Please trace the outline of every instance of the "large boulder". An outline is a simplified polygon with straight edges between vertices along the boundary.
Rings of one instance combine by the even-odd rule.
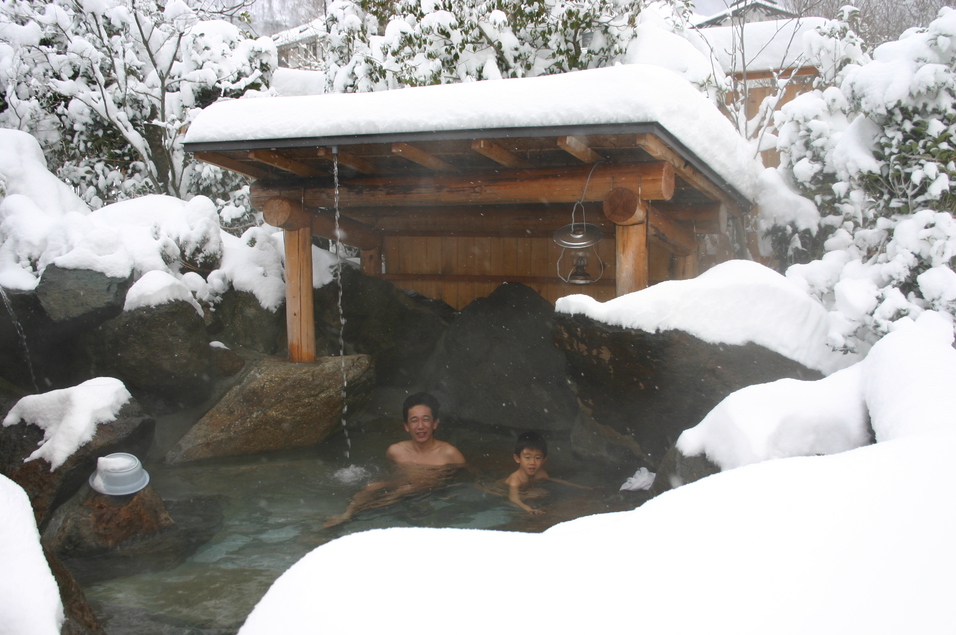
[[[23,421],[7,427],[0,427],[0,471],[23,488],[29,497],[39,526],[42,530],[55,508],[75,494],[95,470],[97,458],[115,452],[125,452],[144,457],[152,442],[155,425],[154,419],[146,414],[135,400],[131,400],[122,407],[114,421],[99,424],[91,441],[79,447],[64,463],[54,470],[45,458],[23,461],[34,452],[44,436],[43,429]]]
[[[755,344],[740,345],[710,344],[685,332],[673,330],[654,333],[608,325],[580,315],[555,314],[554,341],[565,354],[569,373],[579,397],[598,423],[609,428],[638,447],[633,453],[653,465],[658,463],[683,430],[695,425],[727,395],[748,385],[768,382],[787,377],[807,380],[821,378],[821,373]]]
[[[251,367],[241,382],[231,388],[221,400],[187,432],[166,456],[167,462],[178,463],[215,457],[235,456],[317,445],[333,432],[340,429],[343,409],[343,361],[346,380],[345,403],[348,413],[355,414],[368,403],[375,382],[371,357],[364,355],[324,358],[312,363],[290,363],[284,359],[264,358]]]
[[[91,361],[92,375],[111,376],[122,380],[132,394],[153,409],[157,398],[169,403],[174,409],[198,404],[210,396],[215,375],[209,338],[206,333],[203,319],[191,304],[177,299],[160,305],[127,311],[105,322],[88,334],[85,341]]]
[[[3,295],[3,303],[0,307],[0,376],[23,391],[32,392],[73,385],[88,378],[88,365],[83,364],[82,356],[77,355],[77,328],[71,323],[56,323],[47,315],[35,291],[16,291],[0,289]]]
[[[429,388],[442,401],[443,413],[454,417],[515,428],[562,432],[570,430],[578,411],[576,398],[568,384],[564,356],[552,342],[552,325],[553,307],[532,289],[519,283],[503,283],[488,297],[477,299],[463,309],[448,329],[431,363]]]
[[[249,292],[230,289],[223,294],[221,300],[214,306],[208,331],[212,337],[228,345],[269,355],[280,353],[286,348],[286,318],[284,305],[275,311],[263,308],[256,296]]]
[[[45,268],[36,290],[38,298],[47,315],[56,323],[68,322],[81,323],[87,326],[94,326],[121,313],[124,305],[126,294],[132,282],[132,275],[122,278],[113,278],[99,272],[85,269],[67,269],[51,264]]]
[[[346,352],[372,355],[374,360],[377,380],[379,384],[406,387],[420,383],[423,368],[449,323],[454,319],[454,310],[443,302],[428,299],[414,293],[398,289],[388,281],[366,276],[351,267],[342,267],[342,308],[346,322],[344,332]],[[339,334],[341,330],[338,299],[339,292],[337,283],[333,282],[315,291],[314,304],[316,324],[317,354],[338,355],[340,351]]]
[[[80,504],[69,508],[49,543],[50,547],[62,558],[93,556],[106,552],[127,541],[141,539],[171,528],[174,524],[162,499],[150,485],[135,493],[122,496],[109,496],[91,490]]]

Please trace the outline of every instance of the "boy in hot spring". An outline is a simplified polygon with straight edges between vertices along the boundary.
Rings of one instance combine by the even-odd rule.
[[[543,467],[547,457],[547,444],[543,437],[536,432],[531,431],[520,434],[517,440],[513,457],[519,468],[504,480],[504,484],[508,486],[508,497],[511,502],[531,514],[541,514],[545,511],[540,508],[533,508],[522,501],[522,493],[526,498],[533,497],[540,497],[541,492],[531,487],[536,484],[545,481],[549,481],[582,489],[593,489],[588,487],[569,482],[561,479],[550,477]]]

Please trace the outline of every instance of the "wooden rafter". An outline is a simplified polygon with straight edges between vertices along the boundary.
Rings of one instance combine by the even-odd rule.
[[[649,236],[668,246],[675,254],[683,256],[697,251],[697,245],[695,233],[685,226],[673,220],[652,206],[649,206],[648,213]]]
[[[636,144],[641,147],[654,158],[672,163],[677,174],[698,190],[713,200],[723,203],[733,214],[738,215],[743,212],[732,198],[709,180],[680,155],[654,135],[650,134],[637,134],[636,139]]]
[[[255,150],[248,153],[249,158],[293,174],[304,177],[309,177],[313,178],[327,176],[327,173],[312,167],[299,161],[292,159],[270,150]]]
[[[261,179],[270,177],[269,172],[254,165],[248,164],[216,153],[204,152],[198,152],[193,155],[198,160],[218,166],[231,171],[236,172],[255,179]]]
[[[530,167],[528,163],[519,157],[515,155],[494,141],[486,139],[479,139],[472,142],[471,149],[477,153],[501,165],[508,167],[519,167],[523,168]]]
[[[602,156],[590,148],[584,139],[573,136],[566,136],[557,138],[557,145],[562,149],[584,163],[592,164],[605,160]]]
[[[436,156],[429,153],[415,146],[405,143],[394,143],[391,147],[391,152],[429,169],[442,172],[449,172],[458,170],[454,166]]]
[[[376,172],[375,166],[369,161],[356,156],[348,152],[342,151],[341,148],[338,152],[338,162],[342,165],[346,166],[360,173],[367,174],[372,174]],[[331,161],[333,160],[333,152],[331,148],[323,147],[317,148],[317,156],[324,159]]]

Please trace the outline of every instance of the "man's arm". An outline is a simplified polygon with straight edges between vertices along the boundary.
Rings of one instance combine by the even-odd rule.
[[[556,478],[548,476],[545,476],[543,480],[548,480],[552,482],[573,487],[580,489],[589,490],[595,489],[597,488],[582,485],[561,479]]]

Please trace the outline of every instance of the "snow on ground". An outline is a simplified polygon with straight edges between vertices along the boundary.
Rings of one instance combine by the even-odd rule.
[[[3,421],[5,427],[15,425],[23,420],[44,430],[44,437],[39,446],[25,461],[43,458],[51,464],[51,471],[57,469],[77,449],[92,439],[99,424],[113,421],[121,409],[130,399],[131,395],[120,380],[108,377],[98,377],[86,381],[76,386],[23,397],[7,414]]]
[[[51,264],[68,269],[88,269],[122,279],[132,274],[138,281],[130,290],[125,309],[183,299],[213,303],[229,288],[253,293],[265,309],[276,310],[285,300],[283,231],[267,226],[249,228],[240,238],[223,231],[213,202],[200,195],[187,202],[168,196],[152,195],[108,205],[93,212],[47,169],[38,144],[29,134],[13,130],[0,130],[0,179],[6,195],[0,203],[0,287],[27,290],[35,288],[44,269]],[[317,288],[331,281],[336,257],[313,246],[313,282]],[[205,280],[181,264],[182,260],[218,264]]]
[[[687,332],[707,342],[743,345],[753,342],[812,368],[828,373],[851,364],[856,357],[835,353],[824,344],[828,328],[826,311],[819,302],[809,297],[800,287],[769,268],[750,261],[733,260],[718,265],[692,280],[662,282],[646,289],[601,303],[585,295],[567,296],[556,301],[556,311],[572,315],[579,314],[613,325],[653,332],[676,329]]]
[[[685,78],[658,66],[634,64],[536,77],[418,87],[366,93],[339,93],[309,96],[224,100],[205,108],[187,131],[186,143],[196,143],[241,140],[355,136],[379,134],[510,128],[658,122],[696,155],[747,197],[752,192],[756,171],[753,152],[722,113]]]
[[[0,542],[0,560],[3,564],[0,576],[0,635],[58,635],[64,618],[58,587],[42,551],[33,510],[27,495],[21,487],[11,480],[0,474]]]

